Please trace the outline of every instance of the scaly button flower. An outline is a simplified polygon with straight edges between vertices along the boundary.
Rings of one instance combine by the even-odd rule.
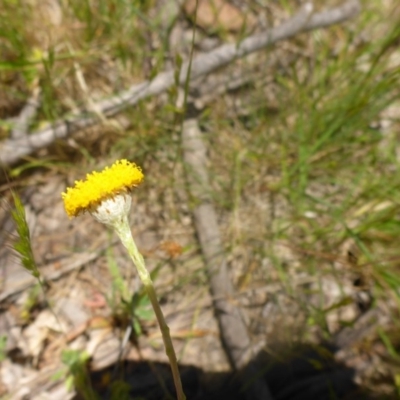
[[[132,236],[128,219],[128,215],[131,205],[130,191],[141,183],[144,177],[140,168],[135,164],[123,159],[115,162],[111,167],[107,167],[101,172],[93,172],[87,175],[85,181],[76,181],[74,187],[68,188],[62,195],[66,212],[70,218],[77,216],[86,211],[90,212],[98,221],[113,228],[128,252],[137,269],[140,278],[153,307],[162,335],[167,355],[170,362],[178,400],[185,400],[186,398],[183,391],[175,352],[168,327],[159,304],[150,274],[145,265],[145,261],[139,251]]]
[[[127,194],[133,188],[139,185],[142,181],[144,176],[140,168],[135,164],[123,159],[115,162],[111,167],[107,167],[101,172],[93,172],[87,175],[84,181],[80,180],[75,182],[74,188],[67,188],[66,192],[62,194],[66,211],[69,217],[74,217],[86,211],[93,213],[103,201],[115,198],[122,194]],[[130,196],[123,196],[125,197],[130,199]]]

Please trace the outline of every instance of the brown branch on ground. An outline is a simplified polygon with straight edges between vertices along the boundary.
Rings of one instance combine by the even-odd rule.
[[[65,259],[57,261],[57,268],[55,268],[55,264],[53,263],[40,267],[41,276],[44,282],[54,281],[73,271],[83,267],[92,261],[96,260],[109,245],[108,243],[101,246],[92,252],[85,252],[79,253]],[[12,276],[8,278],[7,290],[0,291],[0,303],[11,297],[20,293],[37,284],[37,279],[27,273],[22,280],[17,277],[16,281]]]
[[[216,213],[209,194],[211,189],[209,183],[208,173],[206,168],[207,162],[206,149],[201,137],[201,133],[197,123],[196,119],[186,119],[183,124],[182,133],[182,140],[183,156],[187,173],[187,178],[190,196],[196,203],[193,212],[196,229],[206,266],[214,309],[219,324],[221,338],[231,366],[236,370],[243,369],[252,355],[251,341],[239,307],[235,303],[235,292],[230,277],[221,239]],[[273,399],[263,378],[255,379],[257,372],[244,369],[245,374],[243,378],[248,382],[253,382],[247,393],[248,398],[253,400],[262,399],[266,400]]]
[[[337,355],[338,360],[342,358],[341,354],[345,354],[346,350],[369,335],[379,327],[385,327],[389,321],[389,317],[378,307],[371,309],[360,315],[351,327],[345,327],[336,334],[333,339],[333,342],[336,347],[340,349]]]
[[[69,273],[72,271],[80,268],[99,257],[100,252],[95,252],[91,253],[81,253],[68,258],[59,263],[61,267],[58,269],[54,267],[54,262],[41,268],[41,275],[44,281],[49,281],[56,280]],[[0,303],[12,296],[20,293],[37,284],[37,279],[30,275],[26,274],[25,279],[14,282],[8,284],[9,288],[0,293]]]
[[[261,33],[246,38],[239,44],[226,44],[206,54],[198,56],[193,60],[191,68],[191,79],[208,74],[233,61],[282,40],[290,38],[299,33],[339,23],[355,16],[360,10],[359,0],[350,0],[341,6],[323,11],[312,15],[312,5],[308,3],[295,15],[280,25]],[[77,114],[63,118],[32,134],[16,139],[11,138],[2,142],[0,149],[0,162],[5,166],[14,164],[24,157],[39,149],[48,146],[56,140],[64,138],[72,133],[101,122],[99,117],[82,110]],[[169,71],[158,74],[153,80],[134,85],[129,89],[109,99],[103,100],[95,104],[95,109],[106,117],[111,117],[144,99],[164,92],[175,84],[174,71]],[[186,61],[182,66],[179,78],[179,84],[185,83],[190,61]]]

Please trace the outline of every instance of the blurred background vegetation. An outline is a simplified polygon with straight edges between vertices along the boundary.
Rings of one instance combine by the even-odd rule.
[[[225,91],[203,106],[197,116],[208,151],[213,203],[218,213],[223,241],[236,289],[246,297],[242,308],[256,309],[250,317],[249,329],[253,336],[264,335],[277,341],[306,341],[330,340],[342,327],[350,327],[359,316],[378,306],[389,322],[376,328],[373,334],[358,344],[359,354],[378,354],[380,362],[367,375],[365,385],[381,395],[395,395],[400,392],[399,335],[400,256],[399,240],[400,232],[400,100],[400,8],[396,0],[363,2],[359,16],[342,24],[301,34],[289,41],[284,41],[231,64],[215,76],[250,76],[245,86]],[[26,103],[36,93],[39,105],[29,124],[29,133],[39,130],[45,125],[83,109],[96,113],[95,103],[170,68],[178,71],[180,58],[189,59],[192,49],[199,54],[206,46],[239,41],[250,33],[295,13],[298,8],[297,2],[248,0],[232,2],[254,24],[236,32],[226,25],[194,27],[192,19],[172,1],[142,0],[0,0],[0,139],[9,138],[17,117]],[[180,138],[182,113],[176,106],[179,92],[176,86],[163,95],[143,101],[113,118],[98,115],[102,123],[32,154],[7,171],[18,189],[55,177],[83,178],[83,173],[110,163],[119,158],[126,158],[143,166],[147,184],[137,193],[138,203],[147,203],[148,212],[165,221],[154,230],[185,225],[193,205],[185,194]],[[193,285],[207,285],[201,268],[185,272],[186,259],[181,265],[178,257],[170,274],[179,269],[173,284],[174,291]],[[198,251],[198,243],[177,239],[189,257]],[[341,2],[315,0],[317,11]],[[9,185],[2,185],[2,195],[6,195]],[[60,194],[54,193],[54,202],[61,202]],[[193,42],[192,30],[197,28],[197,36]]]

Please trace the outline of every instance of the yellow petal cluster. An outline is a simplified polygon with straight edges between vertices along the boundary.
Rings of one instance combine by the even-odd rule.
[[[103,200],[111,198],[116,195],[128,191],[142,182],[144,176],[140,167],[124,159],[116,161],[111,167],[106,167],[103,171],[99,172],[95,171],[87,175],[85,180],[76,181],[74,187],[69,187],[62,195],[66,212],[69,217],[74,217],[85,211],[90,211],[95,209]]]

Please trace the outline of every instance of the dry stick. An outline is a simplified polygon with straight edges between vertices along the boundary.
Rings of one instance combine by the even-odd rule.
[[[221,338],[231,366],[236,370],[242,369],[248,361],[251,354],[251,342],[240,309],[235,305],[234,294],[234,289],[230,279],[219,230],[216,213],[211,201],[208,174],[206,167],[207,163],[206,151],[196,119],[186,119],[183,124],[182,135],[183,158],[187,169],[187,178],[190,196],[196,204],[193,211],[195,224],[206,266],[214,308],[219,324]],[[246,398],[254,400],[270,400],[272,397],[266,384],[252,366],[244,368],[244,380],[249,386],[246,392]]]
[[[40,266],[41,274],[45,282],[54,281],[75,270],[83,267],[90,262],[95,260],[100,256],[101,252],[109,246],[108,242],[107,245],[102,245],[98,251],[80,253],[57,262],[57,269],[54,262],[44,266]],[[22,281],[10,288],[0,291],[0,303],[5,300],[26,290],[37,283],[37,279],[26,273],[26,278]]]
[[[347,349],[354,345],[355,343],[359,342],[378,328],[376,327],[384,327],[390,322],[390,318],[383,311],[378,304],[377,308],[371,309],[358,317],[354,322],[351,327],[345,327],[338,332],[333,338],[333,342],[336,347],[340,349],[336,355],[340,357],[340,353],[345,353]]]
[[[276,27],[259,34],[248,37],[238,44],[226,44],[206,54],[197,57],[192,61],[191,79],[210,73],[238,58],[242,57],[279,41],[292,37],[301,32],[328,26],[342,22],[356,15],[360,9],[359,0],[350,0],[341,6],[323,11],[310,16],[311,8],[309,4],[293,17]],[[84,111],[76,115],[67,116],[43,129],[35,132],[28,136],[17,140],[9,139],[2,142],[0,150],[0,162],[4,165],[11,165],[34,151],[49,145],[57,139],[61,139],[78,130],[86,128],[100,122],[99,118]],[[159,73],[152,81],[147,81],[133,86],[129,89],[111,98],[96,103],[96,109],[109,118],[148,97],[162,93],[175,84],[174,71]],[[189,64],[185,62],[182,67],[179,80],[182,85],[185,81]]]

